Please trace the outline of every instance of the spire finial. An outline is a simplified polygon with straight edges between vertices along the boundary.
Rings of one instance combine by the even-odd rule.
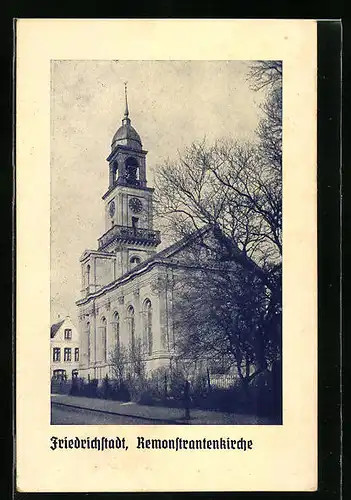
[[[127,83],[129,82],[125,81],[124,83],[125,89],[125,110],[124,117],[127,118],[129,117],[128,100],[127,99]]]

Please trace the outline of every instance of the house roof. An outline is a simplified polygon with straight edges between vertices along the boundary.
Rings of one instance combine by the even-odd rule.
[[[61,321],[52,325],[51,327],[50,334],[50,338],[54,338],[57,332],[64,322],[64,320]]]

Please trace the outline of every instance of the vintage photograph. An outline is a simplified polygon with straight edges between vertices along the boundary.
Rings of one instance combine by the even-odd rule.
[[[51,60],[50,161],[51,328],[50,335],[51,425],[133,424],[212,425],[282,425],[282,60],[169,61]]]

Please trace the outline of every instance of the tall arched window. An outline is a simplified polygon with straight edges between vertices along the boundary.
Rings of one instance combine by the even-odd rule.
[[[131,346],[132,352],[134,352],[135,348],[135,312],[133,306],[129,306],[128,310],[129,330],[129,335]]]
[[[144,334],[145,340],[147,344],[147,350],[149,355],[152,355],[153,347],[153,343],[152,320],[152,305],[150,300],[146,299],[144,302],[143,307],[144,329]]]
[[[104,316],[101,321],[101,325],[100,329],[101,333],[100,335],[102,351],[102,361],[106,361],[107,359],[107,332],[106,323],[107,325],[106,319]]]
[[[91,270],[89,263],[86,268],[86,287],[89,287],[90,283],[90,268]]]
[[[117,161],[114,161],[113,165],[112,169],[113,167],[113,183],[115,183],[117,179],[118,175],[118,165]]]
[[[114,338],[115,345],[118,350],[120,347],[120,321],[118,312],[115,312],[113,316],[112,326]]]
[[[88,365],[90,365],[91,361],[91,335],[90,326],[90,322],[87,322],[86,328],[87,327],[86,333],[87,337],[87,355]]]
[[[138,185],[139,183],[138,177],[139,173],[138,172],[139,166],[137,160],[133,157],[128,157],[125,163],[126,179],[127,183],[131,185]]]

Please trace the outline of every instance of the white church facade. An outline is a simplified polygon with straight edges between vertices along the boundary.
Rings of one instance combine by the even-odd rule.
[[[143,347],[143,359],[147,371],[163,366],[169,366],[175,343],[172,319],[173,284],[175,274],[182,265],[182,251],[188,243],[186,239],[157,253],[157,248],[161,241],[160,232],[153,229],[153,189],[147,186],[146,163],[147,152],[143,149],[140,137],[131,124],[126,96],[126,107],[122,124],[115,134],[112,141],[111,153],[107,159],[109,166],[109,183],[107,191],[103,196],[105,213],[105,233],[99,238],[97,250],[85,250],[80,259],[82,277],[81,298],[77,301],[81,349],[79,373],[81,377],[100,379],[113,374],[109,355],[116,345],[134,346],[139,338]]]

